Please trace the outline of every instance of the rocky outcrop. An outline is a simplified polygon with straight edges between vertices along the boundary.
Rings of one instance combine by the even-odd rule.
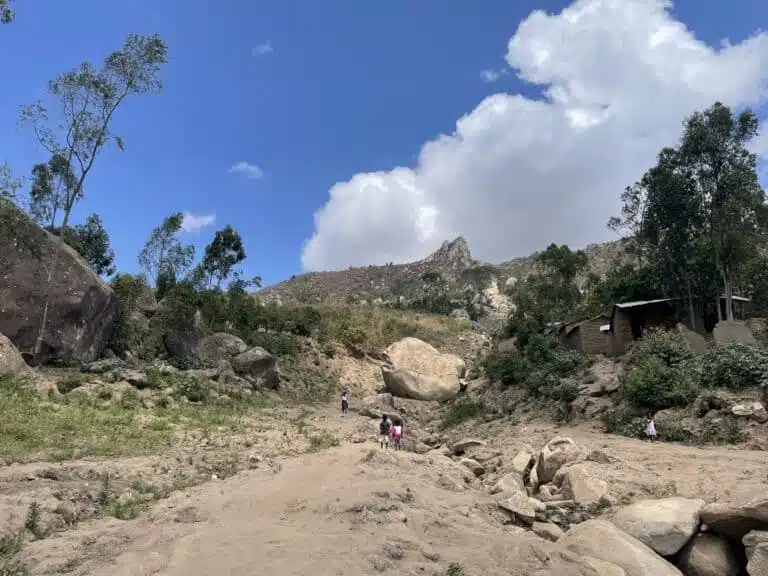
[[[382,374],[386,390],[394,396],[427,401],[444,401],[452,399],[458,394],[466,369],[464,361],[459,357],[449,354],[442,354],[430,345],[418,339],[409,337],[396,342],[387,348],[387,355],[391,363],[382,365]]]
[[[205,335],[201,313],[198,311],[189,318],[179,319],[168,327],[166,332],[163,336],[163,341],[165,349],[170,357],[180,359],[190,359],[197,358],[198,351],[198,347]],[[160,309],[163,310],[163,302],[161,302]]]
[[[747,571],[750,576],[768,576],[768,531],[751,531],[743,538],[742,542],[744,546],[748,562],[747,565]]]
[[[675,554],[683,548],[698,531],[700,519],[700,511],[705,504],[703,500],[694,500],[676,497],[657,500],[646,500],[629,505],[619,510],[613,519],[613,523],[623,531],[639,540],[663,556],[669,556]]]
[[[113,290],[95,274],[87,263],[69,246],[65,245],[60,248],[59,261],[48,292],[49,309],[47,326],[39,359],[44,362],[55,359],[90,361],[100,356],[108,341],[117,312],[117,301]],[[45,299],[48,271],[52,267],[59,240],[32,222],[21,210],[0,198],[0,299],[0,329],[22,353],[31,353],[34,349]]]

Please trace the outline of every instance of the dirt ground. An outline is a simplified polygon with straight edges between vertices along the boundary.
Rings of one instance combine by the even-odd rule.
[[[226,469],[226,455],[219,446],[201,446],[190,452],[143,459],[46,463],[7,467],[0,470],[0,508],[4,527],[22,523],[30,501],[40,502],[44,519],[62,517],[64,524],[26,545],[22,554],[31,574],[64,574],[106,576],[200,576],[214,574],[245,575],[432,575],[459,574],[496,576],[533,573],[525,546],[538,537],[523,529],[503,522],[484,482],[438,449],[423,455],[380,450],[375,442],[376,421],[355,415],[341,417],[335,405],[284,417],[283,444],[270,443],[271,454],[264,455],[255,441],[245,456],[246,470]],[[598,450],[608,456],[606,463],[586,462],[592,473],[609,481],[611,494],[620,502],[671,495],[704,497],[708,501],[733,499],[766,491],[768,484],[768,453],[720,447],[701,448],[641,441],[603,434],[591,428],[528,424],[516,427],[503,420],[485,424],[465,424],[444,436],[446,443],[468,436],[486,439],[502,469],[525,444],[538,449],[556,435],[570,436],[589,451]],[[96,513],[98,506],[107,470],[119,500],[132,491],[147,492],[135,483],[138,476],[146,486],[166,485],[172,487],[124,520]],[[341,445],[300,446],[296,426],[312,426],[315,437],[333,434]],[[79,515],[76,522],[59,510],[63,507],[76,507]],[[201,484],[189,487],[184,483],[194,469]]]

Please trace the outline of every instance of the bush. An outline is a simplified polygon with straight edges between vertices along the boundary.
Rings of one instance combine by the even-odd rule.
[[[484,371],[488,379],[492,382],[499,382],[504,385],[510,385],[523,382],[528,371],[528,366],[526,360],[517,353],[489,353],[481,362],[481,367]]]
[[[488,407],[482,402],[462,399],[457,401],[449,407],[448,411],[444,417],[442,424],[443,428],[448,428],[456,426],[462,423],[479,417],[488,412]]]
[[[768,390],[768,350],[761,348],[739,343],[730,343],[728,344],[718,345],[708,351],[699,365],[702,383],[708,387],[720,387],[732,389],[739,389],[747,387],[760,387]]]
[[[633,347],[628,373],[623,377],[622,388],[625,398],[635,406],[655,411],[677,406],[687,406],[695,400],[699,393],[700,388],[698,374],[694,366],[695,353],[681,336],[675,333],[660,331],[651,331]]]

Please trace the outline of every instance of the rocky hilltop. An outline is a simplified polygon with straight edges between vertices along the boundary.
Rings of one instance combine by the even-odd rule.
[[[382,303],[393,302],[400,298],[411,299],[423,296],[427,288],[424,277],[429,274],[437,274],[446,282],[454,284],[458,289],[473,283],[481,276],[487,278],[487,285],[482,287],[496,293],[502,292],[510,278],[523,279],[536,271],[535,261],[536,253],[529,256],[516,258],[497,264],[486,263],[473,259],[466,239],[460,236],[453,240],[444,242],[438,250],[420,261],[404,264],[389,264],[381,266],[351,267],[344,271],[315,272],[299,275],[261,290],[257,294],[266,301],[285,303],[307,303],[328,302],[351,303]],[[589,258],[589,271],[602,276],[619,255],[621,250],[621,241],[589,245],[584,249]]]

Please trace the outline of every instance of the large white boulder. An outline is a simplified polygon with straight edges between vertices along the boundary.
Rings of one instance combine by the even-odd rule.
[[[626,576],[683,576],[678,569],[640,541],[624,532],[609,522],[595,519],[572,527],[556,544],[559,549],[568,551],[584,557],[588,557],[617,566],[624,570]]]
[[[705,504],[703,500],[674,497],[665,499],[640,501],[620,509],[614,517],[613,522],[619,529],[636,538],[663,556],[669,556],[677,553],[689,542],[698,531],[700,520],[700,512]]]
[[[427,343],[415,338],[407,337],[388,347],[387,353],[392,365],[382,365],[382,374],[387,392],[397,397],[428,401],[445,401],[454,398],[460,390],[460,382],[466,372],[466,365],[462,359],[452,354],[443,354]]]
[[[560,468],[568,463],[577,461],[581,459],[583,455],[583,451],[571,438],[563,437],[556,437],[551,440],[541,451],[538,457],[536,467],[538,483],[543,484],[551,482]]]

